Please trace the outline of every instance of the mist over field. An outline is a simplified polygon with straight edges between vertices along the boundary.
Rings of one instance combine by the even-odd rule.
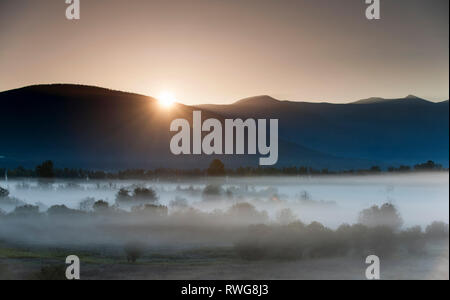
[[[159,204],[168,206],[171,212],[174,208],[170,205],[178,198],[183,199],[186,205],[207,212],[217,209],[226,209],[239,202],[249,202],[259,210],[265,210],[272,219],[280,209],[289,208],[304,222],[318,221],[329,227],[335,228],[344,223],[354,223],[360,211],[373,205],[380,205],[387,202],[396,205],[403,217],[405,226],[426,225],[435,220],[449,222],[449,173],[419,173],[399,175],[351,176],[293,177],[260,177],[193,179],[178,179],[174,181],[112,180],[55,180],[49,185],[42,186],[37,179],[12,180],[0,182],[2,187],[8,187],[11,196],[28,204],[39,205],[42,212],[54,205],[65,205],[69,208],[78,209],[81,201],[88,197],[97,200],[103,200],[114,206],[117,192],[122,188],[131,190],[135,187],[144,187],[153,189],[157,195]],[[219,194],[207,200],[203,193],[206,186],[220,187]],[[15,207],[1,204],[6,213]]]
[[[448,279],[448,262],[449,174],[444,172],[387,175],[347,176],[224,177],[166,180],[47,180],[29,179],[2,181],[1,186],[10,193],[0,199],[0,246],[48,251],[54,249],[78,253],[94,253],[120,260],[142,260],[150,264],[162,256],[169,261],[183,261],[193,259],[222,262],[231,259],[234,263],[225,263],[226,268],[230,268],[225,275],[200,275],[216,267],[198,270],[200,278],[231,278],[240,273],[233,268],[248,266],[244,273],[245,278],[258,278],[251,264],[271,264],[277,273],[266,272],[264,278],[305,278],[304,273],[289,269],[279,270],[284,264],[273,264],[274,260],[288,261],[315,269],[314,264],[348,264],[361,269],[362,256],[376,253],[384,259],[392,259],[388,274],[393,278],[422,278],[429,275],[430,266],[437,263],[442,269],[432,276]],[[125,270],[126,278],[152,278],[154,272],[139,269]],[[419,273],[407,275],[405,267],[416,261]],[[336,270],[323,276],[339,278],[340,271]],[[182,271],[173,271],[168,278],[185,275]],[[357,273],[350,272],[347,276],[359,278]],[[312,272],[308,278],[322,275]]]

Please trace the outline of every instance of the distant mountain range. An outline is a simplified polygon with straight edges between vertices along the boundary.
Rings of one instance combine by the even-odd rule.
[[[266,96],[260,96],[244,99],[229,105],[208,105],[190,106],[178,104],[168,110],[162,109],[156,99],[146,96],[94,87],[75,85],[37,85],[0,93],[0,167],[32,167],[46,159],[52,159],[58,167],[70,167],[112,170],[130,168],[205,168],[214,157],[222,159],[228,167],[256,165],[259,156],[246,155],[240,156],[175,156],[170,153],[169,142],[172,135],[169,131],[169,123],[176,118],[192,119],[192,111],[201,109],[203,119],[212,117],[222,121],[226,118],[279,118],[279,166],[301,165],[310,167],[335,169],[366,168],[376,164],[383,167],[402,164],[413,164],[429,160],[433,160],[448,167],[449,153],[449,110],[448,101],[434,103],[412,96],[400,99],[371,98],[347,104],[317,103],[282,101]]]

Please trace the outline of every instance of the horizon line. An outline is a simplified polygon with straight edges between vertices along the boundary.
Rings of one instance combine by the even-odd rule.
[[[268,94],[262,94],[245,97],[243,97],[228,103],[204,103],[194,104],[186,103],[182,101],[177,103],[180,104],[189,106],[214,105],[231,105],[235,104],[240,101],[253,98],[262,97],[269,97],[277,101],[282,102],[312,103],[317,104],[355,104],[355,102],[373,99],[386,100],[390,100],[413,99],[424,100],[431,103],[440,103],[444,102],[449,101],[449,97],[436,100],[431,100],[427,97],[420,97],[410,93],[407,93],[407,96],[401,97],[371,96],[363,98],[359,98],[351,100],[348,102],[340,102],[325,100],[302,100],[280,99],[275,97]],[[97,88],[112,91],[123,93],[130,94],[152,98],[153,99],[157,99],[157,97],[136,91],[129,91],[92,84],[80,83],[69,83],[55,82],[53,83],[35,83],[5,90],[1,90],[0,93],[3,93],[32,87],[45,86],[54,86],[59,85],[64,86],[75,86]]]

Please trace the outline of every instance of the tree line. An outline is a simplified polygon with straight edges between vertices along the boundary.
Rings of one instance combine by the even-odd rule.
[[[363,175],[367,174],[411,172],[426,171],[448,171],[448,169],[430,160],[424,163],[417,164],[412,166],[404,165],[397,167],[390,167],[383,169],[377,165],[367,169],[354,169],[340,170],[318,169],[305,166],[278,167],[253,167],[249,166],[232,169],[227,168],[220,160],[216,159],[211,162],[208,168],[204,169],[197,168],[193,169],[181,169],[159,168],[153,170],[137,169],[131,169],[116,171],[93,170],[70,168],[56,168],[51,160],[46,161],[39,165],[34,169],[27,169],[21,166],[13,169],[0,168],[0,177],[3,174],[8,177],[13,178],[39,178],[84,179],[151,179],[155,178],[188,177],[221,176],[270,176],[293,175]]]

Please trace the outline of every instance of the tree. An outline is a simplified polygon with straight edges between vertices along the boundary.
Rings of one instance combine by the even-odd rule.
[[[108,202],[101,200],[97,201],[96,201],[93,206],[93,210],[97,213],[104,212],[108,210],[109,209],[109,205]]]
[[[36,167],[36,175],[40,178],[53,178],[55,174],[54,171],[54,166],[52,161],[48,160],[49,161],[46,161]]]
[[[53,205],[55,206],[51,206],[47,211],[47,214],[50,215],[72,215],[78,213],[78,211],[73,209],[71,209],[64,205]]]
[[[225,175],[225,168],[223,163],[218,159],[214,159],[209,166],[209,167],[207,170],[207,174],[210,176],[221,176]]]
[[[426,236],[432,238],[448,238],[449,236],[449,225],[443,222],[438,222],[436,221],[432,223],[433,224],[427,226],[425,230]]]
[[[434,170],[438,170],[442,169],[442,165],[437,164],[433,161],[430,160],[425,163],[415,165],[414,168],[416,170],[425,171]]]
[[[5,198],[9,196],[9,191],[6,189],[4,189],[0,187],[0,198]]]
[[[156,192],[152,189],[146,188],[138,188],[140,187],[136,188],[135,187],[133,197],[134,199],[139,201],[139,200],[152,203],[157,201],[158,199]]]
[[[144,252],[144,248],[145,248],[143,244],[139,242],[130,242],[125,245],[124,250],[126,254],[127,260],[129,262],[134,263],[136,262],[138,258],[142,257],[142,256]]]
[[[376,206],[376,205],[362,211],[359,216],[359,223],[364,225],[368,227],[372,227],[385,226],[397,230],[403,225],[403,221],[394,205],[389,203],[385,203],[380,207]]]

